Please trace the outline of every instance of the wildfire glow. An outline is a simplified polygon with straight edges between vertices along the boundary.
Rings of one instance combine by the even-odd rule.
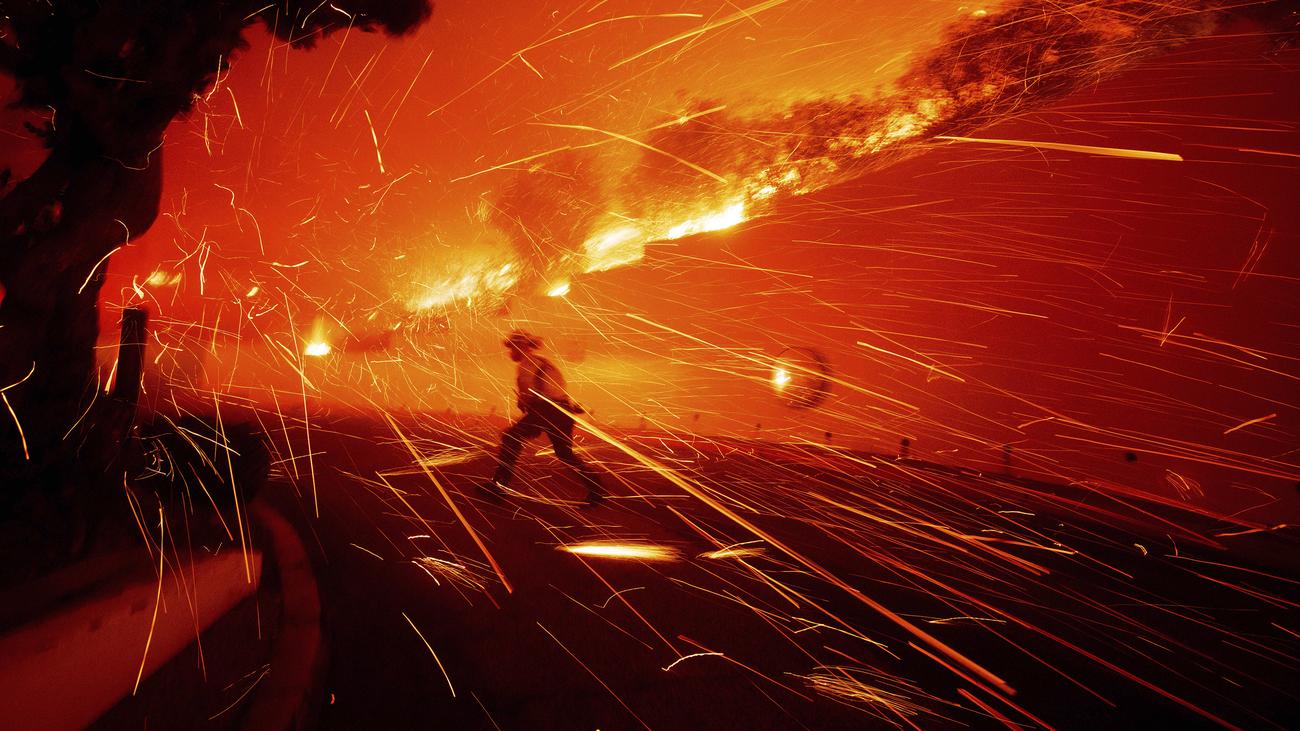
[[[574,554],[604,558],[626,559],[648,561],[670,561],[679,559],[679,552],[673,547],[643,543],[599,542],[588,542],[560,546],[559,549]]]

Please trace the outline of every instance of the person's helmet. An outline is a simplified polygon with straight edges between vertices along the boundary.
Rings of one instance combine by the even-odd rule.
[[[542,338],[533,335],[524,330],[516,329],[510,333],[508,337],[503,341],[503,345],[508,348],[513,348],[523,351],[540,349],[543,344]]]

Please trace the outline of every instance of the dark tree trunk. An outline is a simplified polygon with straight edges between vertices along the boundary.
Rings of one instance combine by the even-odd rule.
[[[98,373],[95,356],[98,327],[97,300],[111,252],[143,233],[156,217],[161,194],[161,158],[157,151],[149,159],[122,162],[91,150],[96,149],[66,130],[44,166],[0,203],[0,253],[0,280],[5,290],[0,306],[0,388],[8,387],[0,416],[0,482],[67,490],[71,483],[95,480],[106,466],[104,445],[92,443],[107,436],[95,428]],[[16,197],[22,199],[22,206],[10,206]]]

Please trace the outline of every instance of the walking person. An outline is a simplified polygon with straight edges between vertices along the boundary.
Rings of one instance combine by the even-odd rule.
[[[576,472],[587,488],[585,506],[594,506],[604,501],[605,493],[598,475],[573,452],[573,430],[575,422],[571,415],[583,411],[568,398],[562,373],[552,362],[537,353],[543,344],[542,339],[521,330],[514,330],[503,343],[517,367],[516,383],[517,405],[524,415],[503,432],[498,458],[498,465],[493,479],[479,489],[490,498],[499,499],[513,478],[514,467],[525,441],[545,434],[549,437],[557,457]]]

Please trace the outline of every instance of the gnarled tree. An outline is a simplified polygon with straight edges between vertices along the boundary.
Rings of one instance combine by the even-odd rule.
[[[0,4],[0,72],[14,79],[19,107],[46,111],[49,123],[33,130],[48,148],[48,155],[33,174],[11,186],[0,200],[0,385],[0,485],[28,482],[64,483],[89,477],[68,472],[84,455],[77,451],[95,427],[76,424],[94,395],[98,296],[108,259],[117,248],[146,231],[157,217],[161,194],[163,136],[170,122],[184,114],[245,45],[244,33],[261,23],[279,40],[304,48],[333,31],[356,29],[401,34],[414,29],[432,13],[427,0],[8,0]]]

